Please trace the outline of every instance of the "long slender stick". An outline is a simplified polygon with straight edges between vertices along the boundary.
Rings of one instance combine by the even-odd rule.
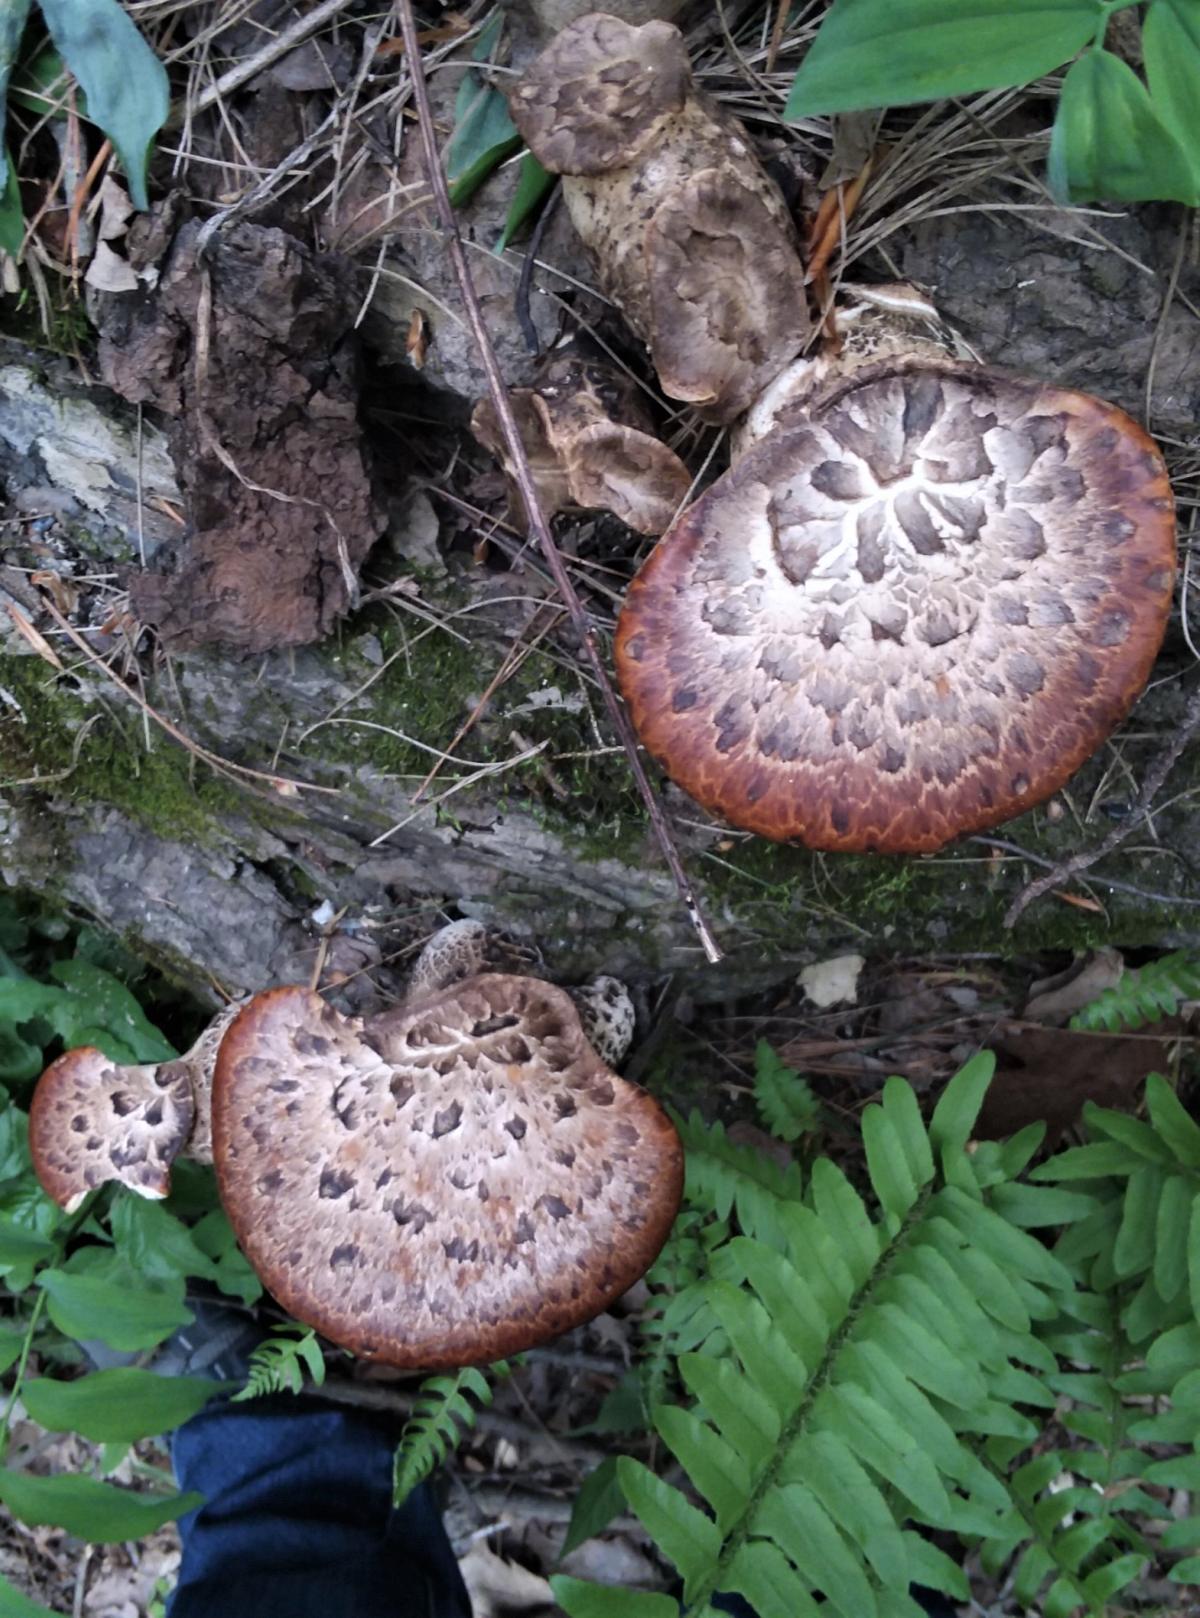
[[[607,712],[621,741],[652,826],[681,899],[710,963],[715,964],[724,957],[706,922],[641,759],[631,724],[613,689],[596,642],[595,631],[569,577],[546,520],[474,286],[438,152],[436,135],[423,67],[412,0],[399,0],[401,25],[427,171],[440,224],[446,240],[470,324],[488,380],[490,394],[507,443],[511,465],[532,534],[536,538],[561,599],[597,679]]]

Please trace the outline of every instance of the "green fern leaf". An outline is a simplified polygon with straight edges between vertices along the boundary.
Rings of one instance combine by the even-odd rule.
[[[784,1245],[778,1219],[780,1204],[801,1199],[804,1180],[796,1164],[783,1168],[750,1147],[731,1142],[720,1122],[708,1126],[695,1111],[685,1120],[674,1118],[686,1151],[685,1200],[690,1207],[714,1214],[719,1221],[727,1221],[734,1214],[743,1233],[758,1237],[780,1248]]]
[[[1185,951],[1177,951],[1136,970],[1126,970],[1117,984],[1100,995],[1071,1019],[1070,1028],[1083,1031],[1135,1031],[1161,1018],[1174,1015],[1181,1001],[1200,996],[1200,959]]]
[[[398,1507],[437,1468],[475,1422],[478,1407],[490,1405],[494,1393],[487,1375],[498,1379],[511,1374],[509,1362],[498,1361],[483,1372],[474,1368],[463,1368],[450,1375],[433,1376],[423,1381],[417,1396],[414,1412],[406,1426],[394,1458],[393,1483],[393,1502]]]
[[[282,1392],[298,1394],[302,1391],[306,1373],[314,1386],[322,1386],[325,1376],[325,1362],[315,1331],[293,1322],[278,1326],[275,1335],[258,1346],[251,1355],[246,1385],[232,1396],[231,1402],[239,1402]]]
[[[564,1575],[556,1575],[549,1580],[557,1602],[571,1618],[678,1618],[678,1603],[664,1595],[622,1590],[609,1586],[596,1585]]]
[[[781,1141],[790,1144],[815,1131],[820,1121],[821,1105],[807,1080],[783,1063],[769,1042],[760,1039],[756,1047],[754,1085],[756,1103],[767,1129]]]

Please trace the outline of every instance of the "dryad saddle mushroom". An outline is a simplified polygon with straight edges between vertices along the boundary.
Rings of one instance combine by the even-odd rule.
[[[30,1112],[34,1165],[49,1195],[69,1209],[109,1179],[154,1198],[167,1194],[171,1163],[182,1149],[209,1146],[208,1091],[211,1084],[211,1153],[224,1206],[249,1259],[282,1306],[351,1351],[401,1367],[428,1369],[488,1361],[530,1347],[594,1316],[645,1272],[665,1241],[682,1193],[683,1156],[678,1137],[657,1101],[610,1070],[594,1046],[616,1050],[632,1030],[629,996],[610,978],[572,995],[532,977],[487,971],[487,936],[479,923],[464,921],[434,935],[400,1007],[370,1019],[344,1018],[314,993],[299,987],[270,990],[224,1012],[187,1057],[156,1067],[117,1067],[96,1051],[69,1052],[42,1075]]]
[[[629,590],[615,637],[618,675],[640,737],[676,782],[705,807],[760,835],[828,850],[922,853],[1017,815],[1058,789],[1124,717],[1149,674],[1165,629],[1174,577],[1174,511],[1164,462],[1148,435],[1123,412],[1088,395],[925,354],[833,367],[812,394],[789,404],[661,541]]]

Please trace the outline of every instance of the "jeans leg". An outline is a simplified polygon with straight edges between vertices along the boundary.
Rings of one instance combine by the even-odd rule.
[[[287,1397],[210,1408],[179,1428],[172,1442],[173,1457],[180,1488],[203,1493],[206,1503],[180,1522],[183,1556],[178,1586],[169,1607],[170,1618],[471,1618],[470,1604],[430,1489],[416,1490],[399,1512],[391,1506],[393,1434],[389,1423],[362,1411]]]

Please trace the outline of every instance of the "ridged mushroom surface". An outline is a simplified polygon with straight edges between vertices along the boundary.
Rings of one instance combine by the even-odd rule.
[[[754,833],[829,850],[923,853],[1019,814],[1059,788],[1123,718],[1148,677],[1165,629],[1174,575],[1174,511],[1165,466],[1148,435],[1121,411],[1087,395],[951,362],[871,367],[830,388],[749,450],[674,526],[633,583],[619,622],[615,651],[620,681],[641,738],[677,783],[703,805]]]
[[[706,419],[726,423],[739,415],[806,342],[811,332],[799,242],[785,200],[758,160],[745,129],[694,90],[683,35],[663,21],[634,27],[610,15],[594,12],[562,30],[515,85],[509,98],[513,121],[541,164],[563,177],[563,196],[577,231],[593,256],[602,288],[648,345],[663,391],[671,398],[691,402]]]
[[[161,1199],[169,1193],[171,1164],[187,1142],[196,1116],[190,1073],[185,1059],[156,1065],[118,1065],[94,1047],[84,1047],[69,1051],[52,1063],[39,1079],[29,1110],[29,1142],[34,1169],[46,1193],[69,1213],[77,1209],[91,1190],[113,1180],[148,1198]]]
[[[304,989],[280,989],[257,997],[235,1021],[220,1050],[214,1084],[214,1149],[224,1204],[246,1255],[283,1308],[360,1355],[404,1367],[428,1369],[490,1361],[539,1343],[595,1315],[646,1271],[667,1236],[682,1190],[682,1150],[658,1103],[608,1070],[585,1041],[574,1006],[563,992],[531,979],[488,974],[366,1023],[347,1020]]]

